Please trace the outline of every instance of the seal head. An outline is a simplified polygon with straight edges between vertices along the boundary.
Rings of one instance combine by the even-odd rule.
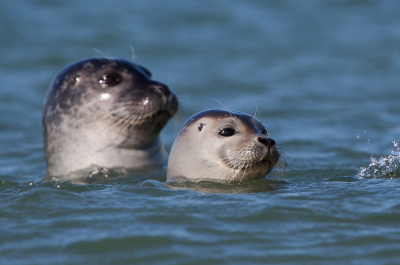
[[[224,110],[207,110],[196,114],[189,119],[184,125],[180,131],[172,147],[168,164],[167,175],[167,179],[174,177],[184,177],[197,180],[219,180],[236,181],[256,179],[262,178],[267,175],[278,161],[280,156],[274,140],[270,138],[267,131],[260,121],[249,115],[244,113]]]
[[[53,176],[62,176],[78,170],[101,167],[110,168],[135,168],[151,165],[162,166],[167,163],[168,156],[158,134],[178,109],[178,101],[166,85],[151,79],[151,74],[145,67],[120,59],[92,58],[73,63],[61,70],[54,79],[45,98],[43,110],[43,128],[47,167],[47,174]]]

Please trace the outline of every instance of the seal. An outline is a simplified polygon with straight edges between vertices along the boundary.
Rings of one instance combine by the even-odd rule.
[[[211,109],[200,112],[191,117],[183,126],[173,144],[170,154],[167,171],[167,179],[171,181],[171,178],[185,177],[191,180],[232,181],[239,181],[263,178],[271,171],[280,158],[280,154],[277,148],[274,140],[270,138],[268,133],[262,123],[252,116],[241,112]]]
[[[122,59],[90,58],[70,64],[60,71],[53,80],[44,100],[43,113],[43,132],[48,176],[63,176],[73,172],[88,169],[92,170],[98,168],[134,168],[150,166],[166,166],[168,155],[161,141],[159,134],[168,121],[176,112],[178,108],[178,100],[166,85],[151,79],[150,71],[139,65]]]

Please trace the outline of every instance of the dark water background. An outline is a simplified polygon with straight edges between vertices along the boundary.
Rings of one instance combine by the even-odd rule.
[[[0,2],[0,264],[378,264],[400,264],[400,207],[399,156],[392,140],[400,141],[400,2],[387,0],[289,1],[259,1],[255,0],[195,1],[77,1],[17,0]],[[137,62],[151,69],[154,78],[167,84],[181,99],[181,117],[171,121],[162,133],[164,143],[169,150],[183,121],[195,113],[208,108],[223,108],[217,100],[228,108],[252,114],[259,110],[259,117],[287,158],[286,180],[267,180],[231,185],[207,183],[192,184],[182,187],[153,180],[122,179],[113,183],[78,185],[67,182],[41,182],[45,167],[41,127],[41,111],[43,99],[51,80],[60,69],[73,61],[100,55],[94,48],[106,55],[131,59],[133,54],[128,46],[134,47]],[[164,171],[155,171],[149,177],[163,176]]]

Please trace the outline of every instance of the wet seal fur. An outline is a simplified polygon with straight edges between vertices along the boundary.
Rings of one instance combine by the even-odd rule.
[[[218,110],[213,109],[203,111],[192,116],[184,125],[180,131],[172,147],[170,154],[167,171],[167,178],[169,181],[183,177],[191,180],[232,181],[239,181],[263,178],[272,170],[280,158],[280,154],[277,148],[274,140],[270,138],[267,131],[263,125],[254,117],[244,113],[234,111]]]
[[[86,169],[90,171],[99,168],[134,168],[150,166],[163,166],[167,164],[168,156],[162,143],[159,134],[168,121],[176,112],[178,108],[178,100],[166,85],[151,79],[151,73],[145,68],[137,64],[121,59],[91,58],[70,64],[60,71],[51,84],[44,101],[43,114],[43,132],[48,176],[61,176]]]

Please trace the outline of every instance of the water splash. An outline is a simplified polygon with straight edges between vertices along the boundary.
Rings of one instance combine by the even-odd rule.
[[[371,156],[371,162],[368,167],[361,167],[359,173],[355,176],[360,179],[381,178],[389,178],[391,179],[400,178],[400,174],[399,170],[400,166],[400,149],[397,142],[393,139],[393,147],[391,152],[389,156],[383,156],[378,159]]]

